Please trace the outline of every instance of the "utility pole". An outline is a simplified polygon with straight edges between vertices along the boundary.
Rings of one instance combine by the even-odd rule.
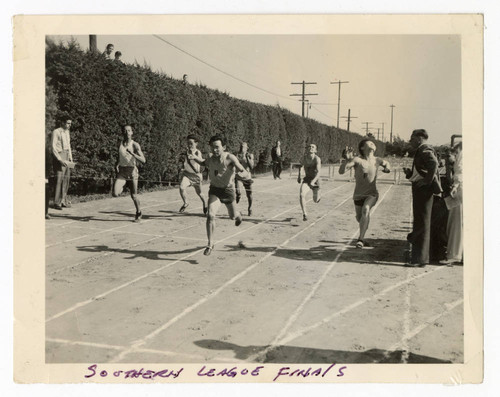
[[[340,81],[340,80],[337,82],[330,82],[330,84],[338,84],[338,102],[337,119],[337,128],[339,128],[339,122],[340,104],[340,97],[341,85],[344,83],[349,83],[349,81]]]
[[[374,122],[363,122],[361,123],[366,125],[365,127],[366,131],[366,135],[368,135],[369,131],[369,124],[373,123]]]
[[[306,94],[305,91],[305,85],[314,84],[318,84],[315,82],[307,82],[303,81],[301,82],[293,82],[290,84],[301,84],[302,86],[302,93],[300,94],[290,94],[290,96],[300,96],[303,98],[300,100],[302,103],[302,117],[306,116],[305,115],[305,96],[318,95],[317,93],[313,94]]]
[[[393,128],[393,110],[395,106],[395,105],[392,104],[390,105],[391,109],[391,125],[390,138],[390,142],[392,145]]]
[[[89,35],[89,47],[91,52],[97,52],[97,36],[95,35]]]
[[[350,129],[350,125],[351,119],[357,118],[359,117],[355,117],[351,116],[351,109],[348,109],[348,116],[346,117],[347,116],[342,116],[342,118],[347,118],[347,130],[349,133]]]

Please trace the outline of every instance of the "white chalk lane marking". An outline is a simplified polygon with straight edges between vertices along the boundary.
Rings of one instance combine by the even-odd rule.
[[[310,291],[305,297],[289,318],[287,322],[280,332],[269,345],[268,347],[248,360],[252,361],[257,360],[261,357],[266,355],[270,351],[277,347],[281,340],[287,333],[291,327],[297,320],[299,316],[302,312],[305,306],[315,294],[330,272],[336,265],[338,261],[347,248],[350,246],[353,240],[360,231],[356,230],[349,239],[347,244],[344,244],[332,262],[328,265],[323,273],[313,286]],[[391,185],[386,191],[382,197],[372,209],[370,214],[373,215],[376,211],[378,207],[383,201],[393,185]]]
[[[181,312],[166,323],[139,340],[132,343],[130,349],[122,352],[110,361],[114,362],[122,360],[126,355],[134,352],[138,348],[144,345],[146,342],[165,330],[196,309],[200,306],[217,296],[222,291],[229,286],[246,275],[274,254],[281,248],[285,246],[291,241],[309,229],[329,215],[336,209],[352,198],[350,196],[344,200],[317,220],[311,223],[306,227],[290,237],[278,246],[241,272],[237,274],[214,291],[188,307]]]
[[[187,259],[204,251],[204,248],[193,252],[183,257],[149,272],[148,272],[129,281],[93,297],[78,303],[50,317],[46,321],[46,323],[54,320],[77,309],[87,305],[97,300],[105,297],[112,293],[118,291],[143,279],[159,272]],[[216,242],[218,244],[262,225],[269,221],[295,209],[300,206],[296,205],[272,217],[258,223],[252,226],[242,230]],[[345,186],[347,184],[343,184],[329,191],[325,195],[330,193]],[[93,259],[90,259],[80,263],[87,263]],[[157,238],[155,236],[151,241]],[[57,271],[58,272],[63,270],[64,268]],[[72,266],[73,267],[79,265],[79,264]],[[311,199],[307,201],[313,200]]]

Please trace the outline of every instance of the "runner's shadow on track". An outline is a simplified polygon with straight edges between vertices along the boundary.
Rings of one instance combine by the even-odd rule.
[[[198,213],[193,213],[187,212],[181,213],[178,211],[161,210],[157,212],[159,212],[171,214],[171,215],[173,218],[189,216],[187,217],[197,217],[206,218],[206,216],[202,211]]]
[[[345,239],[339,241],[319,240],[323,244],[306,249],[278,248],[273,256],[297,261],[306,262],[310,261],[317,262],[331,262],[336,261],[378,265],[383,266],[404,266],[405,262],[406,264],[409,244],[404,240],[379,239],[367,241],[373,246],[361,249],[355,247],[356,240]],[[242,247],[239,245],[226,245],[230,251],[253,252],[269,253],[277,248],[274,246],[262,246]]]
[[[116,215],[120,215],[124,217],[132,219],[132,220],[135,219],[135,214],[129,212],[115,211],[100,211],[101,214]],[[143,214],[142,217],[143,220],[152,219],[172,220],[171,217],[147,214]],[[105,219],[108,221],[121,221],[125,220],[121,218],[119,219]]]
[[[166,260],[175,261],[180,259],[174,258],[169,258],[170,255],[181,254],[186,254],[198,251],[204,247],[195,247],[182,250],[174,250],[168,251],[164,250],[160,251],[156,250],[138,250],[119,248],[112,248],[106,245],[94,245],[92,246],[80,246],[76,248],[80,251],[98,253],[106,252],[123,254],[128,255],[125,259],[132,259],[143,258],[151,260]],[[198,260],[190,260],[184,259],[180,261],[191,263],[189,264],[197,264]]]
[[[340,257],[339,262],[343,262],[369,264],[383,266],[404,266],[408,259],[409,249],[409,244],[406,240],[390,239],[367,239],[367,242],[372,246],[361,249],[354,247],[356,240],[349,244]]]
[[[332,350],[290,346],[277,346],[270,349],[269,346],[241,346],[223,341],[213,340],[197,340],[194,344],[205,349],[216,350],[233,350],[235,354],[235,359],[246,360],[252,357],[255,361],[255,355],[264,354],[256,361],[266,363],[309,363],[313,364],[324,363],[337,363],[339,362],[347,364],[358,363],[402,363],[403,351],[401,350],[390,351],[381,349],[373,349],[362,351],[354,351]],[[443,360],[432,357],[414,354],[410,352],[407,359],[407,363],[451,363],[451,361]]]
[[[305,261],[321,261],[330,262],[334,260],[338,253],[337,249],[326,248],[329,246],[323,245],[306,249],[298,249],[280,248],[276,249],[276,246],[262,246],[242,247],[239,245],[225,245],[228,247],[228,251],[253,252],[267,253],[276,250],[272,256],[293,260],[304,262]]]
[[[92,216],[79,216],[63,214],[58,214],[50,213],[50,217],[56,219],[65,219],[84,222],[89,222],[90,220],[95,221],[93,220],[98,220],[100,219],[96,219]]]
[[[290,218],[279,219],[275,219],[267,220],[263,218],[251,218],[243,216],[243,223],[247,222],[248,223],[252,223],[256,224],[263,223],[274,225],[289,226],[299,226],[297,225],[286,225],[287,223],[289,224],[296,218],[288,217]]]

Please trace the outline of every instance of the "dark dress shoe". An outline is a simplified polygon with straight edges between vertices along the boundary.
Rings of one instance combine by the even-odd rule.
[[[423,268],[427,265],[426,264],[414,263],[406,263],[405,266],[408,267],[412,267],[416,268],[415,267]]]

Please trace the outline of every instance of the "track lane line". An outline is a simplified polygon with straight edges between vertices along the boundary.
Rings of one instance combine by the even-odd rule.
[[[270,351],[277,347],[280,342],[285,336],[291,327],[297,320],[306,305],[314,295],[332,269],[336,266],[337,262],[345,251],[351,244],[353,240],[359,232],[358,228],[349,239],[349,242],[342,247],[332,262],[327,267],[321,276],[316,282],[310,291],[292,314],[281,331],[274,339],[267,348],[255,355],[250,360],[252,361],[257,360],[261,357],[266,355]],[[383,201],[393,186],[392,184],[385,192],[381,199],[376,204],[372,209],[370,213],[371,217],[375,213],[378,207]]]
[[[142,275],[109,290],[86,300],[80,302],[46,319],[46,323],[58,318],[77,309],[87,305],[110,294],[120,290],[143,279],[148,277],[174,265],[193,256],[203,252],[204,248],[193,252],[183,257],[149,272],[145,273]],[[214,243],[218,244],[267,223],[267,222],[295,209],[301,206],[296,205],[288,209],[279,213],[274,216],[252,226],[242,230]],[[71,267],[73,267],[85,263],[93,259],[88,259],[76,265],[60,269],[52,274],[54,274]],[[332,189],[324,194],[325,195],[330,193],[347,185],[346,183],[345,183]],[[151,241],[158,238],[154,237]],[[101,256],[107,256],[106,254]],[[311,199],[307,201],[313,200]]]
[[[223,284],[217,289],[188,307],[163,325],[139,340],[133,343],[128,350],[122,352],[110,361],[114,362],[122,360],[125,356],[136,351],[136,349],[145,344],[149,340],[153,338],[190,313],[203,304],[217,296],[220,292],[233,283],[243,277],[274,254],[281,248],[287,245],[292,240],[311,228],[317,223],[329,215],[336,209],[352,198],[349,196],[339,204],[325,214],[291,237],[286,240],[270,252]]]

